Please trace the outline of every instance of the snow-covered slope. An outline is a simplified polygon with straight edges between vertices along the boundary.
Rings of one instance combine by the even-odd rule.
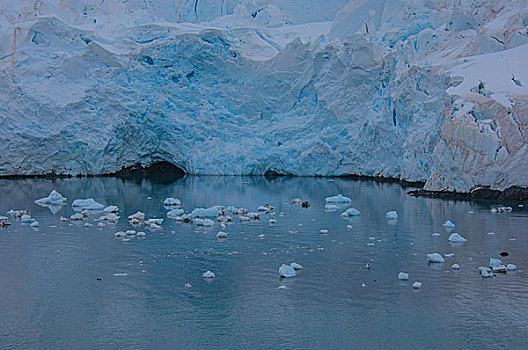
[[[148,165],[164,159],[194,174],[263,174],[272,172],[297,175],[338,175],[353,174],[394,177],[412,181],[427,181],[425,189],[467,191],[480,185],[501,189],[515,185],[528,186],[528,145],[528,73],[524,63],[528,54],[528,1],[420,0],[334,0],[330,1],[260,0],[134,0],[124,1],[76,0],[0,1],[0,175],[60,173],[75,174],[106,174],[137,163]]]

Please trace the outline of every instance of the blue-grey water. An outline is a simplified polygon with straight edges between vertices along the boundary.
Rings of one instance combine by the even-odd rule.
[[[327,178],[189,177],[170,183],[102,178],[0,180],[0,215],[11,209],[29,209],[41,225],[37,230],[10,218],[12,226],[0,229],[0,349],[278,349],[528,349],[528,285],[527,272],[528,211],[514,204],[512,213],[491,213],[490,208],[508,203],[454,201],[409,197],[399,184]],[[268,225],[269,213],[257,222],[241,223],[235,218],[225,241],[215,238],[221,227],[202,228],[168,219],[162,202],[165,197],[180,198],[186,210],[220,204],[255,209],[267,202],[275,207],[277,224]],[[72,216],[71,200],[92,197],[104,205],[118,205],[121,219],[116,225],[100,228],[59,222],[60,216]],[[150,218],[165,218],[162,231],[147,231],[147,237],[126,242],[113,237],[116,231],[132,229],[125,218],[141,209]],[[340,217],[342,211],[324,212],[325,197],[340,193],[352,198],[352,206],[362,213],[351,221]],[[489,257],[498,257],[502,250],[511,254],[502,260],[517,265],[519,270],[487,279],[479,276],[478,267],[488,265]],[[32,202],[47,195],[53,188],[69,199],[57,214]],[[279,280],[278,266],[295,261],[305,266],[294,279]],[[450,219],[468,242],[454,246],[447,241],[449,234],[441,225]],[[443,264],[427,264],[426,253],[456,254]],[[387,222],[385,212],[395,209],[399,214],[398,222]],[[309,209],[289,203],[295,197],[311,202]],[[410,273],[410,281],[399,281],[396,276],[401,270]],[[217,277],[210,281],[201,277],[206,270],[214,271]],[[410,286],[415,280],[424,283],[419,291]],[[460,271],[450,270],[454,262],[460,263]]]

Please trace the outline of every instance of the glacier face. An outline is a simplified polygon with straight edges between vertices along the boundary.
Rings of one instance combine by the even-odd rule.
[[[0,0],[0,116],[0,175],[60,173],[71,174],[104,174],[138,163],[146,165],[166,160],[193,174],[246,174],[339,175],[354,174],[400,178],[410,181],[426,181],[425,189],[466,191],[481,185],[501,189],[515,185],[528,186],[528,141],[528,75],[523,59],[528,56],[528,1],[426,1],[344,0],[321,1],[229,0],[130,1],[48,0],[11,2]]]

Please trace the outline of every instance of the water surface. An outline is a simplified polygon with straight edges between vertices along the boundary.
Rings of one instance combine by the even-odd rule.
[[[410,197],[400,185],[347,179],[190,176],[171,183],[107,178],[0,180],[0,212],[28,208],[41,225],[37,230],[12,219],[13,226],[0,230],[0,347],[7,349],[99,349],[103,348],[260,349],[280,348],[387,349],[416,348],[443,349],[528,348],[528,282],[524,268],[528,266],[527,243],[528,211],[515,205],[511,213],[491,213],[490,208],[507,203],[455,201]],[[168,219],[162,202],[165,197],[180,198],[186,210],[220,204],[254,209],[268,202],[274,206],[278,224],[268,225],[269,214],[257,222],[239,223],[237,217],[227,229],[227,240],[215,239],[220,227],[202,228]],[[122,219],[114,226],[100,228],[59,222],[60,216],[72,216],[71,200],[91,197],[106,205],[118,205]],[[162,231],[147,231],[146,239],[133,238],[127,243],[113,237],[116,231],[131,229],[125,217],[141,209],[149,217],[165,218]],[[488,264],[489,257],[497,257],[502,250],[511,254],[502,261],[518,265],[518,271],[483,280],[477,268]],[[361,216],[347,220],[340,217],[341,211],[325,212],[325,197],[340,193],[352,198],[352,207],[361,210]],[[55,214],[32,201],[45,196],[54,188],[68,198],[68,204]],[[305,266],[294,279],[280,280],[277,272],[279,265],[295,261]],[[441,225],[448,219],[468,241],[459,246],[447,242],[448,233]],[[427,264],[426,253],[456,253],[443,264]],[[395,209],[399,214],[398,222],[387,222],[385,212]],[[289,203],[294,197],[310,201],[310,209]],[[396,276],[401,270],[410,273],[410,281],[399,281]],[[203,271],[215,271],[215,280],[202,279]],[[418,291],[410,286],[415,280],[424,284]],[[455,261],[462,267],[458,272],[450,268]]]

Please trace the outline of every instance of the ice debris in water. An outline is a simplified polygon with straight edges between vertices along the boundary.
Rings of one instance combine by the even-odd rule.
[[[191,212],[191,216],[194,218],[216,217],[220,214],[220,213],[217,207],[215,206],[216,207],[206,208],[208,209],[202,208],[196,208]]]
[[[181,205],[181,201],[178,199],[176,199],[174,198],[169,197],[165,199],[163,203],[166,206],[177,206]]]
[[[87,223],[84,224],[84,227],[93,227],[93,224],[87,222]]]
[[[453,228],[456,226],[449,220],[447,220],[443,225],[444,227],[449,228]]]
[[[223,239],[227,238],[227,233],[222,231],[219,231],[216,236],[219,239]]]
[[[433,263],[444,263],[445,261],[443,257],[438,253],[430,253],[432,254],[427,254],[427,256],[428,262]]]
[[[135,213],[129,216],[128,215],[128,220],[132,223],[137,223],[144,222],[145,220],[145,214],[139,211]]]
[[[506,267],[508,271],[515,271],[517,268],[517,266],[513,264],[508,264]]]
[[[494,258],[490,258],[489,261],[489,267],[495,267],[499,266],[503,264],[501,260],[499,259]]]
[[[141,231],[139,232],[138,233],[137,231],[136,236],[141,238],[142,237],[146,237],[146,233]]]
[[[84,218],[84,217],[81,213],[78,213],[71,215],[70,220],[74,221],[83,220]]]
[[[325,229],[321,229],[320,232],[322,234],[327,234],[328,232],[329,231]]]
[[[299,270],[303,269],[303,266],[297,263],[293,262],[290,264],[290,268],[291,267],[295,270]]]
[[[99,222],[97,225],[98,227],[103,228],[107,225],[103,222]]]
[[[151,219],[146,220],[145,223],[147,225],[155,224],[158,225],[162,225],[162,224],[164,220],[164,219],[151,218]]]
[[[457,233],[453,233],[449,236],[448,240],[453,243],[464,242],[468,240],[466,239],[459,234]]]
[[[414,282],[412,285],[413,288],[416,289],[420,289],[422,287],[422,283],[420,282]]]
[[[167,213],[167,217],[171,218],[175,218],[183,214],[184,212],[184,210],[179,208],[171,210],[168,212]]]
[[[460,269],[460,267],[458,263],[456,263],[452,265],[451,269]]]
[[[36,204],[43,205],[53,205],[57,204],[58,205],[67,203],[66,202],[66,198],[62,196],[58,191],[52,190],[47,197],[38,199],[34,201]]]
[[[294,268],[288,265],[282,264],[278,271],[281,277],[289,278],[297,276],[295,271]]]
[[[340,208],[336,205],[332,204],[326,204],[325,207],[325,211],[336,211]]]
[[[131,235],[135,235],[136,233],[136,231],[134,230],[128,230],[124,232],[126,233],[124,234],[131,236]]]
[[[184,287],[185,285],[185,288],[190,288],[193,286],[189,283],[185,283]]]
[[[455,256],[455,254],[453,253],[447,253],[443,255],[446,257],[451,258]]]
[[[117,206],[111,205],[103,209],[104,212],[107,213],[116,213],[120,210],[119,209]]]
[[[408,280],[409,278],[409,274],[404,272],[400,272],[398,275],[398,279],[401,280]]]
[[[207,271],[204,273],[203,274],[203,278],[215,278],[215,273],[211,271],[207,270],[209,271]]]
[[[39,225],[38,221],[33,221],[30,225],[30,227],[39,227]]]
[[[119,232],[114,233],[114,236],[119,238],[127,236],[126,235],[126,233],[122,231],[117,231]]]
[[[103,210],[105,207],[101,204],[97,202],[92,198],[87,198],[89,199],[77,199],[72,202],[72,207],[77,208],[88,210]]]
[[[396,211],[390,211],[386,213],[386,217],[389,221],[390,220],[398,219],[398,215]]]
[[[275,219],[269,219],[268,222],[270,224],[276,224],[277,222],[277,220]]]
[[[486,278],[493,277],[493,274],[491,269],[487,267],[479,267],[480,273],[483,278]]]
[[[197,225],[197,226],[201,226],[208,227],[214,226],[214,222],[212,220],[208,219],[203,219],[195,218],[197,219],[193,219],[193,223]]]
[[[356,216],[358,216],[360,215],[360,211],[354,208],[350,208],[341,214],[342,217]]]
[[[342,195],[343,194],[337,194],[339,195],[335,196],[328,197],[325,199],[327,203],[351,203],[351,199]]]

